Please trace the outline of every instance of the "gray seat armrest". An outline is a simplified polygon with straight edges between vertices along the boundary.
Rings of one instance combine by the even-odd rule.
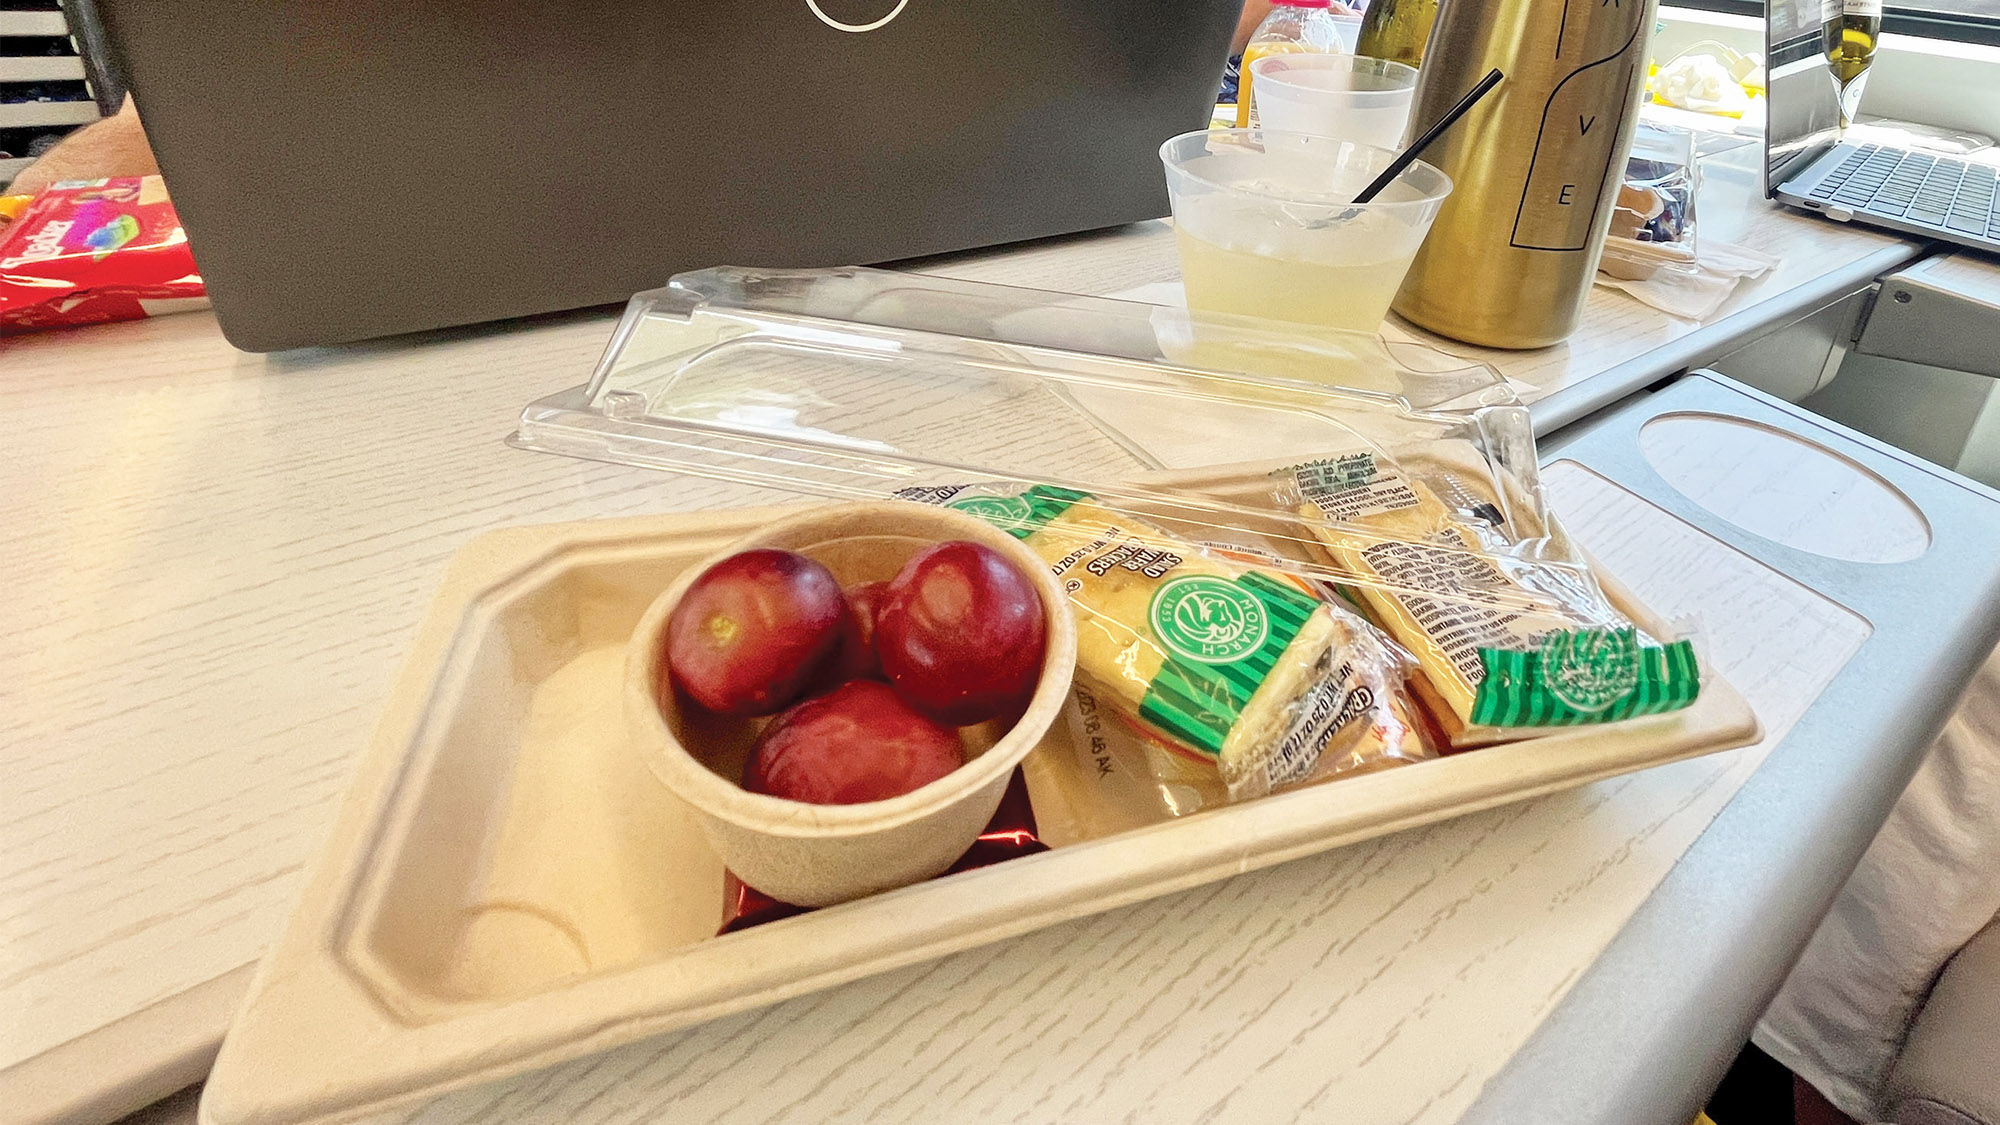
[[[1913,1025],[1905,1047],[1888,1078],[1885,1100],[1897,1125],[2000,1125],[2000,920],[1975,935],[1946,966]]]

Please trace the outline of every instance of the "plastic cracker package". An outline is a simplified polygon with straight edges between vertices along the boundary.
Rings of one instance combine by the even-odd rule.
[[[1494,477],[1492,461],[1471,441],[1437,440],[1396,457],[1378,449],[1361,449],[1278,471],[1275,498],[1296,509],[1336,567],[1347,574],[1345,590],[1390,636],[1414,656],[1422,674],[1411,683],[1455,749],[1522,737],[1548,727],[1608,722],[1686,708],[1699,694],[1700,676],[1692,640],[1652,637],[1611,604],[1584,560],[1542,505],[1537,481],[1529,475]]]
[[[206,293],[178,219],[159,176],[61,183],[37,196],[22,215],[0,229],[0,334],[125,320],[207,307]]]
[[[1691,133],[1640,122],[1617,199],[1599,270],[1613,278],[1642,281],[1669,267],[1692,267],[1697,260],[1695,216],[1700,167],[1695,159]]]
[[[1367,622],[1292,575],[1224,558],[1078,489],[994,484],[903,489],[900,498],[950,506],[979,516],[1025,541],[1064,583],[1078,621],[1078,673],[1098,703],[1108,705],[1150,742],[1150,772],[1163,784],[1201,792],[1201,779],[1218,777],[1230,800],[1238,800],[1360,769],[1429,757],[1402,687],[1406,662]]]
[[[1054,848],[1118,834],[1228,802],[1228,794],[1213,766],[1196,765],[1142,732],[1134,718],[1099,700],[1099,688],[1075,682],[1059,723],[1066,738],[1050,738],[1028,755],[1021,767],[1044,841]]]

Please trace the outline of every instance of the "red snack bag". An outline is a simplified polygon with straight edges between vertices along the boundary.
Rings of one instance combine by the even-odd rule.
[[[62,183],[40,194],[20,217],[0,230],[0,335],[58,327],[131,319],[207,306],[205,290],[178,219],[159,176]]]
[[[946,871],[947,875],[1049,850],[1038,838],[1034,814],[1022,773],[1016,768],[991,821],[971,847]],[[733,873],[724,871],[725,914],[717,935],[725,934],[809,912],[809,908],[782,902],[742,883]]]

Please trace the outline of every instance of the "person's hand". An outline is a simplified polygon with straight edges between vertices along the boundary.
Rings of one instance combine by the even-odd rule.
[[[158,174],[159,169],[142,128],[134,100],[128,96],[119,112],[71,133],[17,176],[5,190],[10,194],[35,194],[58,182]]]
[[[1245,0],[1234,37],[1232,41],[1231,55],[1242,55],[1249,39],[1273,7],[1272,0]]]

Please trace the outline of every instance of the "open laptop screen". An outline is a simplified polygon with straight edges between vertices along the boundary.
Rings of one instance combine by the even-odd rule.
[[[1767,196],[1839,139],[1839,89],[1827,55],[1826,30],[1839,8],[1836,2],[1830,15],[1821,0],[1767,0],[1766,50],[1767,70],[1767,129],[1765,191]]]

